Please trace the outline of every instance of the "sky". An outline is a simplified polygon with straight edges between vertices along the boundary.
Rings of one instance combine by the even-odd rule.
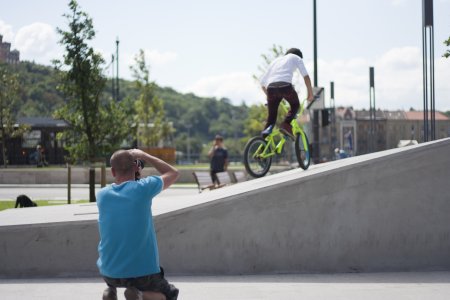
[[[313,0],[281,0],[271,3],[259,0],[174,0],[170,1],[154,0],[78,0],[79,5],[93,20],[96,36],[89,44],[109,62],[119,39],[119,77],[132,80],[132,76],[129,68],[140,49],[145,51],[151,79],[161,86],[170,87],[182,93],[192,92],[198,96],[227,98],[237,105],[244,102],[249,105],[265,103],[265,97],[257,81],[253,80],[253,75],[260,76],[258,66],[263,64],[262,54],[268,54],[272,45],[281,45],[284,49],[295,47],[302,49],[305,64],[312,80],[314,79],[313,56]],[[337,106],[352,106],[357,109],[368,109],[370,101],[369,68],[375,67],[375,102],[377,108],[395,110],[423,109],[422,18],[422,0],[317,0],[317,41],[318,67],[317,74],[318,86],[325,87],[325,104],[330,104],[330,82],[334,82],[334,98]],[[52,59],[62,58],[63,50],[56,28],[67,30],[67,19],[62,15],[69,12],[68,1],[54,0],[0,0],[0,32],[4,41],[11,42],[12,48],[20,51],[21,58],[50,66]],[[445,111],[450,110],[450,59],[441,57],[448,48],[443,43],[450,35],[450,0],[434,0],[435,101],[437,110]],[[304,83],[300,80],[295,83],[301,99],[306,97]],[[111,76],[111,68],[106,68],[105,75]]]

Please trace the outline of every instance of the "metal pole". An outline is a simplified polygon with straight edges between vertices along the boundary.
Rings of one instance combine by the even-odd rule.
[[[116,90],[115,85],[115,71],[114,67],[115,59],[114,54],[112,54],[111,66],[112,74],[111,78],[112,88],[112,99],[115,101],[117,101],[115,93]]]
[[[427,85],[428,80],[427,76],[428,72],[427,61],[427,49],[426,44],[427,34],[425,25],[422,29],[423,47],[423,101],[423,118],[424,116],[423,123],[423,141],[426,142],[428,141],[428,83]]]
[[[335,108],[334,89],[334,82],[330,82],[330,107],[331,111],[330,111],[331,131],[331,145],[330,152],[333,158],[334,150],[336,147],[337,142],[336,139],[336,133],[335,114]]]
[[[423,48],[423,72],[424,106],[424,141],[434,140],[436,138],[435,129],[435,101],[434,78],[434,42],[433,0],[423,0],[422,3],[423,26],[422,30],[423,34],[422,36]],[[430,97],[430,110],[428,108],[428,97]],[[428,125],[429,117],[429,110],[430,114],[431,123]],[[427,60],[430,59],[429,66]],[[430,35],[428,40],[428,31]],[[429,77],[430,82],[427,81]],[[429,132],[430,128],[432,132]]]
[[[67,178],[68,186],[67,184],[68,190],[67,196],[68,200],[68,204],[71,204],[71,167],[69,163],[67,163],[68,176]]]
[[[91,166],[89,169],[89,202],[96,202],[95,193],[95,170],[94,166]]]
[[[120,91],[119,84],[119,40],[117,36],[116,41],[116,89],[117,89],[116,93],[117,101],[120,99],[119,95]]]
[[[316,0],[313,0],[313,23],[314,49],[314,87],[318,87],[318,76],[317,57],[317,17],[316,4]]]
[[[101,186],[102,188],[106,186],[106,164],[104,163],[102,163],[101,170]]]
[[[431,112],[430,110],[431,118],[431,140],[436,140],[436,131],[435,124],[436,126],[435,115],[435,95],[434,66],[434,29],[432,25],[430,28],[430,104]]]
[[[374,76],[374,67],[370,67],[369,70],[369,84],[370,82],[369,91],[369,95],[370,107],[369,111],[370,119],[370,133],[369,152],[373,152],[376,151],[376,116],[375,97]]]

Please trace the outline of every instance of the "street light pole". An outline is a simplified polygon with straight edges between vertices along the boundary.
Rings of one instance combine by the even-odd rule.
[[[313,32],[314,38],[313,36],[314,42],[313,40],[314,48],[314,87],[318,87],[318,76],[317,57],[317,21],[316,0],[313,0]]]
[[[117,36],[116,41],[116,98],[118,102],[119,100],[119,65],[119,40]]]

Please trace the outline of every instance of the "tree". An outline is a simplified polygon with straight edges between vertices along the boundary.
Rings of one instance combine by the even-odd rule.
[[[125,103],[116,103],[110,98],[101,97],[105,87],[106,79],[103,75],[101,66],[104,62],[103,58],[87,43],[95,37],[92,19],[85,12],[81,11],[76,1],[72,0],[69,4],[70,14],[62,15],[67,18],[69,27],[67,31],[57,28],[58,32],[61,36],[60,44],[65,47],[65,53],[62,61],[54,60],[55,65],[60,75],[60,83],[59,88],[66,97],[66,104],[55,112],[55,117],[65,120],[69,123],[70,129],[60,134],[57,138],[64,139],[71,161],[87,161],[91,162],[106,155],[119,146],[128,134],[130,123]]]
[[[257,67],[258,71],[261,74],[257,75],[253,75],[253,78],[258,81],[260,77],[264,74],[272,62],[276,58],[284,55],[286,51],[284,50],[282,46],[274,44],[273,44],[271,48],[269,48],[269,50],[268,54],[262,54],[261,56],[263,60],[263,63]]]
[[[263,122],[267,117],[267,109],[268,108],[261,104],[259,105],[253,105],[251,106],[246,120],[245,121],[244,133],[245,133],[247,138],[249,138],[260,133],[263,129],[265,123]],[[259,78],[266,72],[273,60],[281,56],[285,55],[285,51],[282,46],[274,44],[269,50],[268,54],[262,54],[263,62],[260,66],[258,66],[259,75],[253,75],[253,78],[259,82]],[[284,114],[281,109],[278,109],[277,120],[282,120]]]
[[[141,49],[135,57],[135,66],[130,67],[131,70],[135,79],[135,85],[139,92],[138,98],[135,103],[136,117],[137,124],[143,124],[142,130],[139,135],[138,138],[147,148],[160,146],[161,142],[170,138],[173,130],[170,124],[165,119],[164,105],[163,100],[155,95],[155,90],[156,84],[149,79],[150,75],[149,69],[146,64],[144,51]]]
[[[445,53],[444,52],[443,57],[447,58],[450,57],[450,51],[448,48]],[[448,47],[450,47],[450,36],[445,42],[444,40],[444,44]]]
[[[0,65],[0,133],[3,162],[4,167],[6,168],[8,163],[6,143],[10,139],[22,135],[27,128],[24,126],[15,126],[16,123],[14,110],[19,97],[19,83],[18,76],[10,72],[5,65]]]

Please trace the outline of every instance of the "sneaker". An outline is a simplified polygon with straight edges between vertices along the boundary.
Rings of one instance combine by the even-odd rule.
[[[282,122],[280,126],[280,130],[281,132],[289,137],[293,140],[295,139],[294,135],[292,131],[292,126],[289,124],[285,122]]]
[[[105,300],[117,300],[117,292],[115,287],[109,287],[104,290],[102,299]]]
[[[177,300],[179,292],[179,291],[174,285],[170,284],[169,283],[170,290],[169,294],[167,298],[167,300]]]
[[[269,125],[268,127],[261,132],[262,137],[265,138],[272,133],[273,127],[273,125]]]
[[[124,293],[126,299],[129,300],[143,300],[143,294],[141,291],[134,287],[127,287]]]

